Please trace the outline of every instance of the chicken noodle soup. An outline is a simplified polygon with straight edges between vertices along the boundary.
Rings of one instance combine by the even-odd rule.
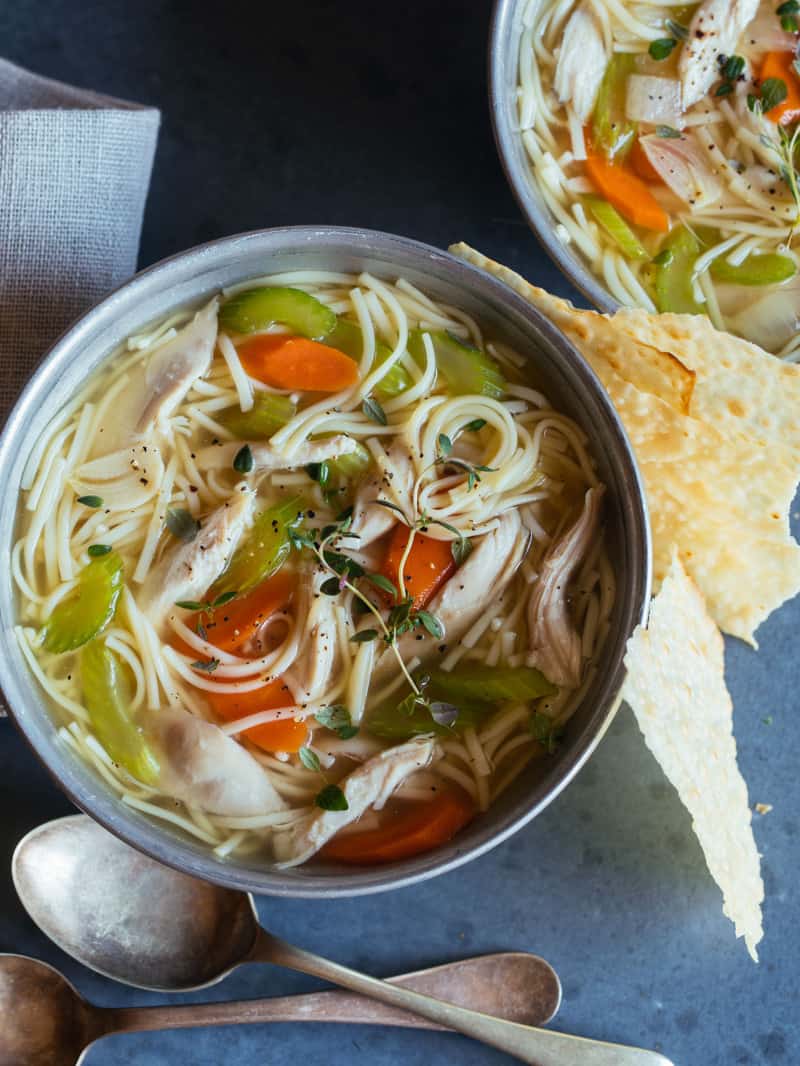
[[[800,76],[795,57],[798,44],[798,4],[767,0],[705,0],[700,5],[626,0],[533,0],[524,10],[519,62],[519,126],[534,179],[555,221],[557,236],[581,256],[618,302],[651,310],[707,314],[718,328],[734,332],[787,359],[800,360],[800,283],[793,237],[798,221],[797,129],[800,118]]]
[[[134,808],[178,826],[222,855],[260,853],[286,865],[302,863],[317,853],[337,862],[374,863],[406,858],[442,844],[559,743],[559,733],[589,687],[612,607],[615,581],[604,546],[603,495],[585,434],[526,380],[524,356],[483,334],[479,323],[400,280],[393,284],[370,276],[305,271],[257,279],[133,336],[59,415],[28,461],[12,570],[20,593],[19,640],[27,661],[54,704],[64,741]]]

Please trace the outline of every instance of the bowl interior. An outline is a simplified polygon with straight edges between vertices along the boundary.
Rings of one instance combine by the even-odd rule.
[[[258,275],[308,267],[354,271],[367,270],[385,278],[403,276],[436,298],[456,304],[477,317],[492,336],[505,340],[530,358],[530,379],[586,430],[608,492],[606,515],[618,588],[612,624],[593,687],[570,723],[564,744],[542,775],[521,776],[488,813],[478,818],[452,842],[434,853],[387,867],[344,870],[321,863],[281,872],[255,859],[218,861],[206,847],[122,804],[89,767],[78,761],[61,741],[47,701],[30,674],[14,636],[15,596],[7,568],[0,586],[0,681],[17,722],[33,748],[72,799],[111,831],[160,860],[206,879],[253,891],[296,896],[327,896],[362,893],[397,886],[449,869],[499,842],[541,810],[564,786],[596,746],[617,705],[626,639],[643,617],[649,593],[649,543],[643,493],[630,447],[606,394],[588,366],[554,327],[503,284],[445,253],[409,240],[361,231],[313,228],[262,231],[219,241],[174,257],[140,274],[79,320],[55,345],[12,412],[0,444],[0,493],[9,502],[17,499],[25,461],[50,420],[116,346],[141,327],[183,305],[199,303],[224,286]],[[8,505],[0,514],[0,548],[8,560],[15,537],[15,509]]]
[[[591,271],[579,252],[561,241],[556,234],[557,221],[541,196],[519,130],[517,98],[520,40],[523,29],[523,18],[531,0],[497,0],[494,10],[489,49],[489,82],[490,108],[496,143],[505,174],[523,214],[544,248],[568,279],[601,311],[612,312],[620,306],[618,302]]]

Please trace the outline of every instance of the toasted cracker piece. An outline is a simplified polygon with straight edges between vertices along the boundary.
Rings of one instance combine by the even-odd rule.
[[[672,545],[676,544],[683,564],[703,591],[712,615],[723,630],[755,644],[754,631],[773,610],[800,590],[800,548],[790,536],[788,515],[798,477],[798,451],[776,440],[752,439],[746,431],[761,420],[779,434],[784,423],[768,409],[778,403],[774,384],[785,376],[772,370],[777,361],[749,345],[719,333],[699,316],[649,316],[644,312],[620,312],[612,318],[581,310],[528,284],[522,278],[464,245],[455,245],[452,251],[502,279],[555,323],[569,336],[601,379],[619,413],[642,468],[653,530],[655,587],[669,569]],[[716,384],[732,390],[737,380],[747,418],[731,415],[730,405],[714,402]],[[722,362],[728,341],[740,355],[741,373],[734,359],[725,375],[712,369],[714,358]],[[712,333],[712,355],[704,358],[693,340],[693,327],[702,324],[703,338]],[[755,406],[762,370],[768,380],[762,413]],[[660,320],[670,318],[673,332],[665,333]],[[792,418],[797,400],[789,388]]]
[[[636,387],[593,358],[587,358],[612,398],[615,407],[622,420],[640,463],[678,461],[697,452],[699,425],[687,424],[684,416],[666,402]]]
[[[587,345],[592,345],[594,363],[605,363],[609,369],[644,392],[655,396],[684,413],[688,412],[694,385],[695,374],[670,352],[660,350],[620,331],[607,317],[593,311],[578,310],[568,302],[530,284],[513,271],[491,260],[464,243],[457,243],[449,248],[452,253],[499,278],[536,308],[565,333],[582,353]]]
[[[737,936],[743,936],[751,956],[757,961],[756,947],[763,935],[761,909],[764,893],[746,786],[737,765],[737,752],[732,730],[732,702],[724,681],[724,657],[722,636],[706,610],[701,594],[674,552],[670,568],[652,605],[647,628],[638,627],[629,642],[625,662],[629,672],[622,694],[633,709],[647,744],[689,811],[709,869],[723,893],[723,912],[733,921]]]
[[[668,570],[671,556],[669,538],[686,547],[680,550],[681,559],[707,599],[709,610],[722,629],[757,647],[753,632],[774,609],[800,588],[800,551],[795,543],[778,543],[773,539],[756,536],[732,522],[729,514],[720,516],[720,521],[710,520],[696,509],[688,510],[680,499],[662,494],[657,506],[651,508],[651,523],[653,535],[653,572],[659,582]],[[646,485],[661,475],[651,473],[646,464],[643,471]]]
[[[800,420],[796,417],[800,404],[800,367],[778,360],[750,342],[715,329],[711,322],[703,316],[669,314],[653,315],[638,309],[622,309],[614,315],[612,321],[634,340],[656,348],[663,353],[673,353],[695,376],[695,384],[690,400],[689,413],[716,426],[723,433],[741,433],[763,444],[776,442],[800,452]]]

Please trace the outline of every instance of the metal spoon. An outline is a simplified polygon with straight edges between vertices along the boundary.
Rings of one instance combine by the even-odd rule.
[[[310,974],[482,1041],[538,1066],[673,1066],[656,1052],[604,1043],[531,1027],[469,1010],[365,975],[283,942],[259,925],[251,896],[196,880],[166,868],[132,850],[84,816],[73,816],[48,823],[29,834],[19,843],[11,865],[18,894],[31,917],[63,949],[92,968],[127,983],[158,990],[185,990],[215,983],[242,962],[269,962]]]
[[[103,1036],[127,1032],[223,1025],[300,1021],[387,1025],[425,1029],[443,1028],[417,1016],[348,992],[330,991],[266,999],[190,1005],[137,1008],[100,1008],[86,1001],[60,972],[40,961],[24,956],[0,955],[0,1016],[5,1020],[0,1028],[0,1066],[78,1066],[90,1045]],[[469,1007],[477,1006],[495,1015],[526,1024],[546,1023],[558,1007],[561,989],[557,977],[543,959],[523,953],[500,953],[444,965],[389,979],[394,983]]]
[[[263,953],[264,945],[253,898],[174,871],[129,847],[83,814],[54,820],[37,827],[19,842],[12,858],[12,877],[21,902],[36,925],[70,956],[98,973],[134,987],[163,992],[195,991],[221,981],[242,963],[272,960]],[[508,952],[448,965],[421,972],[438,975],[435,989],[429,982],[420,991],[466,1005],[461,985],[470,982],[469,1005],[478,1007],[477,981],[487,981],[485,1012],[544,1025],[557,1013],[562,995],[558,976],[546,961],[532,954]],[[357,1004],[363,1016],[364,999],[336,992],[335,996]],[[509,1002],[503,1005],[490,985],[504,985]]]

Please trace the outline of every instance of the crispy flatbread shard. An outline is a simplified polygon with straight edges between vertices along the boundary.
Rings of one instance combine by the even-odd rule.
[[[670,498],[678,499],[690,518],[696,513],[702,521],[723,524],[728,520],[739,529],[794,546],[790,536],[788,512],[794,497],[797,478],[797,463],[793,450],[775,442],[767,449],[739,436],[727,437],[712,425],[680,413],[658,398],[638,389],[599,362],[595,363],[594,353],[589,348],[585,354],[611,397],[627,431],[646,479],[649,502],[653,511],[667,510],[671,517],[675,512]],[[664,546],[668,553],[672,541]]]
[[[796,484],[796,467],[790,450],[774,444],[767,450],[742,438],[727,439],[706,423],[683,416],[655,398],[643,394],[614,375],[602,373],[602,379],[628,431],[639,461],[650,511],[654,556],[653,565],[656,588],[669,569],[672,545],[676,544],[685,567],[703,590],[713,617],[725,631],[754,644],[754,631],[770,612],[800,589],[800,550],[790,535],[788,515]]]
[[[463,242],[449,247],[452,253],[499,278],[536,308],[564,332],[582,353],[590,345],[593,353],[592,365],[599,375],[598,365],[602,364],[644,392],[658,397],[681,412],[688,412],[694,385],[694,373],[674,355],[622,333],[607,317],[593,311],[578,310],[568,302],[528,283],[520,275],[482,255]]]
[[[687,419],[669,404],[631,384],[601,362],[596,362],[588,348],[586,358],[597,374],[610,396],[623,422],[639,462],[675,462],[697,454],[706,428],[702,423]]]
[[[568,334],[604,384],[624,424],[640,464],[647,495],[653,533],[655,589],[669,568],[673,543],[683,563],[704,594],[713,618],[723,630],[755,644],[754,630],[776,607],[800,591],[800,548],[790,536],[788,515],[797,482],[800,454],[790,445],[766,437],[766,428],[780,435],[786,416],[785,403],[776,397],[777,381],[793,382],[799,371],[786,375],[772,368],[783,364],[748,344],[718,333],[700,316],[651,316],[639,311],[622,311],[611,317],[576,310],[464,245],[457,245],[451,250],[502,279]],[[762,369],[768,379],[764,407],[784,406],[781,418],[755,406]],[[724,387],[742,394],[742,418],[736,405],[716,403],[714,389]],[[679,374],[669,378],[669,367],[685,365],[691,369],[693,389],[688,391]],[[703,336],[711,335],[711,355],[705,358],[691,331],[702,326]],[[721,371],[728,343],[748,372],[737,372],[735,359],[728,360],[732,369]],[[749,436],[749,427],[763,423],[762,440]],[[661,364],[653,356],[659,345],[670,348]],[[660,324],[665,318],[673,323],[669,333]],[[792,415],[796,396],[790,387]]]
[[[709,320],[702,316],[671,314],[652,315],[638,309],[621,309],[611,319],[632,339],[675,354],[685,366],[696,375],[688,412],[695,417],[711,423],[725,433],[742,433],[762,444],[779,443],[800,452],[800,419],[796,416],[800,405],[800,367],[775,358],[750,342],[715,329]]]
[[[754,632],[770,613],[800,588],[800,552],[795,543],[781,543],[737,528],[723,515],[720,521],[709,520],[696,511],[688,511],[681,500],[664,493],[651,511],[654,587],[658,585],[668,571],[671,558],[669,538],[687,547],[681,549],[680,556],[686,568],[704,593],[712,616],[725,631],[757,647]],[[646,486],[654,483],[655,477],[645,464],[642,471]],[[648,502],[654,497],[648,490]]]
[[[737,936],[743,936],[751,956],[757,961],[756,948],[763,936],[761,906],[764,896],[759,857],[752,831],[752,816],[745,782],[738,768],[736,745],[732,730],[732,702],[724,680],[723,640],[705,607],[701,593],[682,566],[675,553],[660,591],[652,603],[647,628],[638,627],[628,644],[625,662],[629,672],[622,695],[632,707],[646,742],[690,814],[709,869],[723,893],[723,912],[734,924]]]

